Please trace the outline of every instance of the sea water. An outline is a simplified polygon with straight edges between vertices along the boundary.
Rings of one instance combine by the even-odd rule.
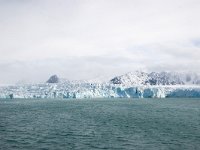
[[[200,149],[200,99],[89,99],[79,100],[45,99],[28,99],[10,100],[0,99],[0,149],[5,150],[59,150],[82,149],[89,150],[102,149],[125,150],[134,149],[138,150],[142,149],[155,150],[174,150],[182,150],[186,149],[191,150],[196,149],[196,150]]]

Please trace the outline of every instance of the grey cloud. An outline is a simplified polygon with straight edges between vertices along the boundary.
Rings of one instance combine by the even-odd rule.
[[[49,75],[57,73],[64,77],[80,79],[92,78],[96,76],[110,76],[123,73],[137,69],[158,70],[193,70],[199,72],[200,42],[199,38],[200,32],[199,28],[200,24],[199,16],[200,12],[200,0],[151,0],[97,0],[93,1],[83,0],[17,0],[1,0],[0,3],[0,65],[1,72],[0,77],[0,84],[5,82],[12,83],[22,80],[37,82],[46,80]]]

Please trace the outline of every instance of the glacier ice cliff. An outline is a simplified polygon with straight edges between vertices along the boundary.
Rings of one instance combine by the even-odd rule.
[[[14,86],[4,87],[0,88],[0,98],[11,98],[10,96],[12,93],[13,98],[75,98],[79,99],[86,98],[161,98],[184,97],[200,97],[200,87],[193,86],[180,86],[176,87],[170,86],[143,86],[127,87],[112,85],[86,85],[88,84],[82,85],[70,85],[64,86],[66,85],[52,84],[39,84],[37,85],[32,85]]]

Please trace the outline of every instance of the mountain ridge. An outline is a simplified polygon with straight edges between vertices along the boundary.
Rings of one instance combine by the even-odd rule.
[[[136,71],[134,72],[130,72],[126,74],[119,76],[115,77],[109,81],[113,84],[119,84],[132,86],[141,85],[200,85],[200,77],[198,74],[194,73],[188,73],[170,72],[163,71],[161,72],[152,72],[148,73],[140,71]]]
[[[109,79],[106,81],[100,81],[99,79],[83,80],[68,80],[64,78],[60,78],[56,75],[52,75],[46,82],[46,83],[53,84],[51,83],[62,84],[66,83],[71,84],[90,83],[97,83],[101,84],[103,83],[119,85],[128,86],[138,86],[151,85],[149,86],[156,85],[200,85],[200,77],[199,75],[195,73],[181,72],[169,72],[165,71],[159,72],[149,72],[139,71],[135,71],[133,72],[129,72],[125,74],[119,76],[115,76],[114,78]]]

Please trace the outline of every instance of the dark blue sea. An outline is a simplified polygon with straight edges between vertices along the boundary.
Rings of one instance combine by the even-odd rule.
[[[74,150],[98,150],[102,149],[115,150],[200,150],[200,99],[87,99],[81,100],[43,99],[17,99],[12,100],[0,99],[0,150]]]

